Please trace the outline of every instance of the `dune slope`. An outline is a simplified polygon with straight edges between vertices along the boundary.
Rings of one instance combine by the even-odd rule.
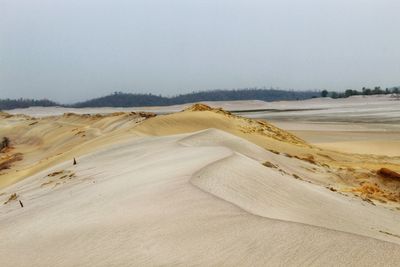
[[[297,265],[321,265],[338,266],[346,264],[372,266],[383,262],[394,267],[400,259],[400,245],[364,236],[308,225],[268,218],[277,202],[268,210],[270,198],[264,194],[265,187],[276,187],[277,181],[267,168],[256,161],[276,154],[261,151],[257,146],[248,145],[246,141],[236,142],[238,138],[215,130],[198,133],[163,137],[146,137],[131,141],[83,156],[75,166],[68,162],[57,165],[7,188],[2,200],[12,192],[16,192],[25,205],[22,210],[15,200],[0,209],[0,233],[2,240],[0,247],[0,263],[4,266],[48,265],[59,266],[162,265]],[[298,220],[309,209],[315,209],[304,196],[297,207],[291,200],[288,208],[282,207],[278,217],[290,211],[290,221]],[[314,185],[282,175],[282,183],[293,186],[291,191],[306,190],[312,202],[321,192],[313,189]],[[254,210],[226,196],[221,197],[218,192],[224,192],[229,184],[235,189],[240,187],[235,197],[245,203],[244,199],[252,197],[246,202],[255,206]],[[336,201],[351,204],[354,200],[342,198],[339,194],[326,190],[328,202]],[[234,167],[249,163],[255,177],[244,176]],[[257,192],[250,192],[259,173],[268,174]],[[214,183],[212,195],[203,191],[209,177]],[[284,203],[290,200],[292,194],[287,193],[282,195],[276,193],[276,198]],[[203,134],[220,141],[204,143]],[[231,171],[222,177],[216,175],[221,168]],[[296,210],[302,203],[304,208]],[[308,216],[319,216],[317,212]]]

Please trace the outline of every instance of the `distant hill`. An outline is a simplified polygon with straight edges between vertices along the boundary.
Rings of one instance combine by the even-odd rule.
[[[0,110],[19,108],[25,108],[35,106],[53,106],[76,107],[129,107],[152,106],[162,106],[207,101],[223,101],[246,100],[260,100],[267,101],[290,100],[296,100],[307,99],[320,96],[320,92],[314,91],[290,91],[271,89],[239,89],[235,90],[217,90],[196,92],[169,97],[159,96],[152,94],[135,94],[118,92],[102,97],[96,98],[81,102],[69,105],[60,104],[49,100],[17,99],[18,100],[8,99],[0,100]]]
[[[78,103],[71,105],[74,107],[127,107],[150,106],[160,106],[181,104],[205,101],[222,101],[245,100],[260,100],[267,101],[290,100],[294,100],[307,99],[320,96],[320,93],[315,91],[290,91],[270,89],[241,89],[237,90],[215,90],[211,91],[195,92],[187,94],[183,94],[172,97],[157,96],[152,94],[130,94],[117,92],[110,95]]]

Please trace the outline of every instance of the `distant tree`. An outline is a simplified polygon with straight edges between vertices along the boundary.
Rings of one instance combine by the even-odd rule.
[[[347,89],[344,94],[345,97],[349,97],[355,95],[359,94],[358,93],[358,92],[357,90]]]
[[[380,86],[376,86],[376,88],[375,86],[371,93],[374,95],[379,94],[383,94],[384,92],[381,88]]]
[[[327,97],[329,93],[327,90],[323,90],[321,93],[321,97]]]
[[[400,100],[400,88],[396,87],[392,89],[392,96],[396,98],[398,100]]]
[[[333,99],[339,98],[339,94],[336,92],[331,92],[330,96],[332,97],[330,98],[335,98]]]
[[[362,94],[365,95],[371,95],[372,94],[372,90],[368,88],[363,87],[362,90]]]

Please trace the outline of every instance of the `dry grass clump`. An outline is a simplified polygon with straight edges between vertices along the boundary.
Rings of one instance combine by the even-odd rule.
[[[262,164],[265,166],[271,168],[275,168],[276,170],[277,166],[272,163],[268,161],[267,161]]]
[[[56,171],[51,173],[44,177],[44,178],[53,177],[55,178],[50,178],[48,181],[44,182],[39,186],[43,187],[52,184],[54,184],[53,188],[61,184],[68,183],[67,182],[75,177],[76,177],[75,173],[69,170],[63,170],[59,171]],[[56,179],[61,182],[56,182],[57,180]]]
[[[79,115],[74,113],[68,112],[69,113],[65,113],[64,112],[63,117],[68,117],[79,116]]]
[[[297,145],[306,146],[306,142],[295,136],[266,122],[254,120],[247,119],[239,117],[237,117],[246,121],[247,122],[239,127],[242,132],[248,134],[257,134],[269,137],[276,140]]]
[[[213,109],[209,106],[201,103],[197,103],[191,106],[186,108],[185,111],[210,111]]]
[[[289,157],[294,157],[300,160],[302,160],[310,163],[316,165],[318,165],[313,155],[309,155],[305,157],[296,156],[286,155]]]
[[[52,177],[59,175],[65,172],[63,171],[65,170],[60,170],[62,171],[56,171],[47,175],[47,176]]]
[[[6,119],[12,117],[13,115],[7,113],[2,111],[0,111],[0,118],[5,118]]]
[[[150,112],[138,112],[138,115],[141,117],[143,117],[147,119],[148,118],[154,117],[158,116],[154,113]]]
[[[85,131],[83,130],[81,130],[76,133],[74,134],[76,135],[85,134]]]
[[[362,186],[354,189],[352,190],[355,192],[360,192],[361,194],[370,195],[379,195],[383,194],[383,191],[379,188],[380,187],[376,184],[365,183],[361,185]]]
[[[7,137],[3,137],[3,138],[0,144],[0,152],[3,152],[7,150],[10,146],[10,139]]]
[[[317,164],[317,163],[313,155],[308,155],[307,157],[301,158],[303,160],[308,162],[312,164]]]
[[[207,105],[200,103],[196,103],[191,106],[184,109],[184,111],[212,111],[217,113],[221,113],[221,114],[233,116],[231,113],[231,112],[223,110],[222,108],[213,108]]]
[[[50,184],[54,182],[55,181],[50,180],[50,181],[45,182],[41,184],[41,187],[43,187]]]
[[[360,194],[360,196],[363,200],[367,200],[374,199],[379,201],[383,203],[386,203],[387,201],[400,202],[400,192],[388,192],[380,188],[378,184],[376,182],[375,184],[369,183],[361,183],[363,184],[359,187],[355,188],[350,191]]]
[[[153,117],[156,117],[157,115],[156,113],[150,112],[144,112],[140,111],[142,112],[131,112],[126,114],[129,116],[139,116],[146,119]],[[120,113],[125,114],[127,113],[120,112]]]
[[[12,155],[7,155],[3,157],[0,158],[0,171],[6,169],[10,169],[13,162],[19,161],[23,159],[23,155],[21,153],[17,153]]]
[[[398,235],[385,231],[379,230],[379,232],[389,235],[399,238],[400,238],[400,235]]]
[[[82,118],[96,120],[101,119],[108,116],[114,116],[111,114],[106,115],[100,114],[81,114],[69,112],[68,112],[61,115],[65,118]]]
[[[56,171],[51,173],[47,175],[47,177],[51,177],[60,176],[59,179],[61,179],[70,178],[68,179],[75,177],[75,173],[69,170],[59,170],[61,171]]]
[[[400,181],[400,174],[387,168],[381,168],[377,173],[381,176],[387,178],[395,179]]]
[[[296,179],[302,180],[300,176],[296,174],[292,174],[292,176]]]
[[[280,155],[280,152],[275,150],[269,149],[267,150],[275,154]]]
[[[4,204],[8,204],[9,202],[17,200],[18,196],[16,193],[13,193],[13,195],[12,193],[6,202],[4,202]]]
[[[334,159],[330,156],[325,154],[317,153],[318,155],[328,159],[332,161],[335,161],[335,159]]]

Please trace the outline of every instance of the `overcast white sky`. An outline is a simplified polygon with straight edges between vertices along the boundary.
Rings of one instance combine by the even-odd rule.
[[[273,86],[282,88],[343,90],[349,88],[358,89],[364,86],[389,86],[400,85],[400,0],[259,0],[108,0],[0,0],[0,98],[34,97],[39,99],[44,97],[63,102],[69,102],[107,94],[114,91],[145,92],[168,95],[206,89]]]

